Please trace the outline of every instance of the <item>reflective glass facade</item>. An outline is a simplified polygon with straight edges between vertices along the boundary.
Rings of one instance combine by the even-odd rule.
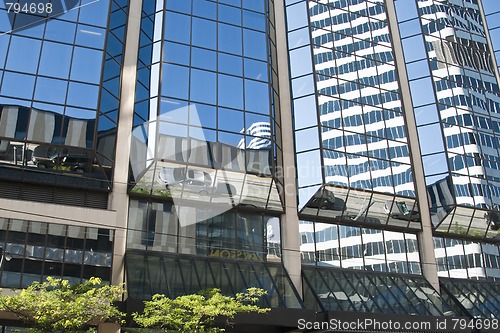
[[[138,62],[131,162],[134,184],[130,192],[138,194],[201,202],[228,208],[242,206],[282,211],[282,202],[278,190],[282,186],[275,172],[276,163],[280,158],[280,130],[274,24],[273,1],[251,1],[144,1]]]
[[[498,312],[500,311],[499,292],[499,283],[484,282],[480,283],[457,279],[442,279],[441,286],[443,290],[443,298],[449,301],[449,304],[452,304],[453,308],[458,310],[460,307],[464,307],[468,313],[472,314],[475,318],[498,318]],[[457,302],[458,299],[465,300],[461,302]]]
[[[300,208],[302,214],[322,216],[343,223],[355,223],[378,224],[419,229],[419,218],[415,204],[415,194],[410,163],[408,143],[390,33],[384,1],[302,1],[288,6],[288,34],[294,108],[296,151]],[[401,210],[400,206],[407,210],[406,215]]]
[[[98,1],[82,0],[78,1],[41,2],[34,13],[20,11],[5,3],[0,3],[0,140],[1,177],[8,179],[47,183],[54,185],[84,187],[109,190],[113,164],[121,68],[127,9],[127,0],[106,0]]]
[[[499,177],[498,152],[499,127],[498,118],[498,72],[491,46],[495,49],[495,23],[492,27],[492,34],[488,35],[481,14],[481,3],[466,1],[450,2],[446,1],[417,2],[415,9],[396,2],[397,11],[418,131],[425,175],[429,193],[433,226],[441,232],[492,238],[497,234],[496,213],[490,214],[484,209],[498,211],[498,181]],[[484,1],[485,13],[489,17],[495,13],[495,5],[490,1]]]
[[[435,254],[437,262],[438,275],[444,277],[485,280],[496,280],[500,279],[500,250],[498,244],[475,242],[477,241],[455,239],[439,237],[434,237]]]
[[[92,277],[98,277],[105,281],[111,281],[111,270],[113,255],[114,231],[109,229],[71,225],[67,225],[15,219],[0,218],[0,246],[3,250],[1,273],[1,286],[9,288],[21,288],[26,287],[35,281],[42,282],[48,276],[67,279],[72,283],[79,283],[83,280]],[[6,252],[11,258],[3,257]]]
[[[257,213],[245,212],[227,211],[217,215],[214,211],[197,207],[183,206],[166,202],[153,202],[145,200],[133,200],[130,205],[127,244],[128,249],[138,249],[152,251],[191,254],[202,256],[258,261],[270,261],[281,262],[280,219],[276,217]],[[182,216],[187,214],[200,216],[204,215],[208,217],[194,223],[187,223]]]
[[[269,292],[261,301],[260,306],[276,308],[303,308],[302,303],[286,272],[280,264],[254,262],[250,261],[238,261],[216,258],[205,259],[191,256],[176,256],[130,251],[126,258],[130,297],[142,299],[150,297],[158,292],[171,297],[198,292],[200,290],[216,287],[221,289],[223,293],[233,295],[251,287],[263,288]]]
[[[301,252],[303,264],[314,264],[320,266],[329,266],[383,272],[391,272],[407,274],[421,274],[420,259],[417,239],[415,234],[366,228],[325,223],[317,223],[305,221],[301,221]]]
[[[341,271],[332,269],[318,268],[304,268],[305,296],[306,304],[313,304],[312,299],[316,298],[321,310],[334,311],[376,312],[384,313],[441,316],[445,314],[449,315],[453,313],[452,309],[428,283],[423,277],[400,276],[385,274],[377,274],[366,272]],[[460,309],[454,314],[464,314]]]

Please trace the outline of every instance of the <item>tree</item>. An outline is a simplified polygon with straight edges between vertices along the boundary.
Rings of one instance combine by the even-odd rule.
[[[267,292],[259,288],[250,288],[244,293],[239,293],[234,297],[222,295],[219,289],[214,288],[194,294],[179,296],[174,299],[170,299],[163,295],[157,294],[153,296],[151,301],[145,301],[145,308],[142,314],[134,313],[132,318],[142,327],[159,329],[165,332],[173,331],[184,333],[216,333],[226,331],[222,328],[214,327],[215,317],[223,316],[230,320],[238,313],[243,312],[267,313],[270,309],[257,306],[256,304],[261,297]]]
[[[0,296],[0,310],[8,311],[14,314],[28,326],[30,331],[35,333],[54,332],[75,332],[90,328],[103,321],[109,320],[120,321],[124,314],[112,303],[120,298],[124,292],[123,286],[111,285],[103,285],[101,279],[93,277],[81,284],[70,285],[68,280],[59,279],[48,277],[44,283],[35,282],[15,295],[8,296],[4,295]]]

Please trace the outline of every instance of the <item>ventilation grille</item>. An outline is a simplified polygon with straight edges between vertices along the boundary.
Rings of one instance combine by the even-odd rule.
[[[31,201],[47,203],[86,207],[98,209],[107,209],[108,205],[108,192],[97,192],[80,189],[68,189],[50,186],[46,186],[31,184],[11,182],[4,181],[0,181],[0,197],[10,199]]]

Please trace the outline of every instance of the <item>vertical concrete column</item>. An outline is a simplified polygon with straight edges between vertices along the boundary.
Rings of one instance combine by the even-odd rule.
[[[109,209],[116,211],[117,227],[115,236],[114,251],[112,274],[112,284],[118,284],[123,283],[124,279],[124,257],[126,246],[126,232],[127,224],[129,199],[127,193],[127,189],[132,128],[135,96],[135,88],[137,72],[137,63],[140,31],[142,4],[142,0],[130,1],[124,57],[124,63],[121,80],[120,105],[116,149],[115,164],[113,182],[113,190],[110,196]]]
[[[297,191],[293,126],[290,83],[288,55],[284,0],[274,1],[275,5],[275,13],[276,39],[279,82],[281,126],[283,159],[283,165],[278,167],[283,167],[285,206],[285,213],[281,219],[282,254],[284,265],[299,294],[302,294],[301,266],[300,247],[299,224],[297,209]]]
[[[400,36],[395,7],[394,0],[386,0],[388,22],[391,33],[393,36],[393,49],[398,76],[407,131],[415,183],[421,218],[422,230],[417,236],[418,240],[423,273],[424,276],[435,289],[439,292],[439,281],[437,273],[437,267],[434,248],[431,217],[430,212],[422,160],[415,117],[411,98],[410,89],[403,53],[402,43],[399,37]]]
[[[119,333],[121,332],[121,328],[119,324],[113,323],[100,323],[98,326],[98,333]]]

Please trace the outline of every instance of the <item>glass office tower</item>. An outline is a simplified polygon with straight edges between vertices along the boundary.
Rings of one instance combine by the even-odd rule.
[[[20,288],[51,275],[77,282],[95,275],[111,283],[127,283],[127,296],[124,307],[129,313],[140,310],[141,302],[160,292],[172,297],[214,287],[232,295],[253,286],[268,291],[260,304],[274,309],[269,316],[242,318],[234,332],[299,331],[298,317],[307,320],[386,318],[412,323],[419,314],[436,323],[436,317],[500,318],[500,208],[500,98],[499,94],[500,4],[495,0],[22,0],[0,1],[0,250],[13,259],[0,261],[0,286]]]

